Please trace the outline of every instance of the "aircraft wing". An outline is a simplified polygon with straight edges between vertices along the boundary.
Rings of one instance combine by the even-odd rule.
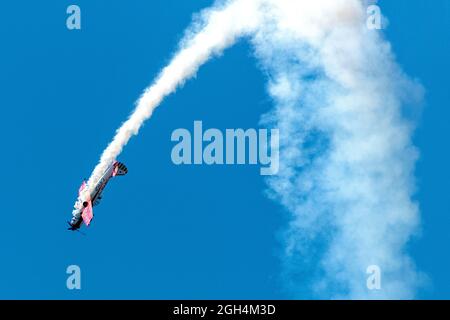
[[[81,192],[85,189],[86,185],[86,181],[83,181],[83,182],[79,189],[78,194],[81,195]]]
[[[83,220],[86,225],[86,226],[90,226],[89,225],[93,217],[92,201],[88,201],[88,205],[87,206],[83,211],[81,217],[82,215]]]

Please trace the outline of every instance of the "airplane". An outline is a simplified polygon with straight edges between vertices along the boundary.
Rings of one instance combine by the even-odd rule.
[[[87,182],[84,180],[78,191],[78,197],[75,203],[72,213],[72,218],[70,222],[68,222],[69,226],[68,230],[77,231],[81,226],[82,222],[84,222],[86,226],[89,226],[93,217],[93,207],[99,204],[102,197],[102,193],[107,184],[112,177],[125,175],[129,172],[127,168],[122,162],[114,161],[105,171],[100,179],[96,182],[94,187],[90,189],[93,190],[88,194]]]

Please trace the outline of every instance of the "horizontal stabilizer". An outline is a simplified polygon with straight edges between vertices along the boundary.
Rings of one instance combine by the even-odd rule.
[[[121,162],[117,162],[116,166],[115,175],[120,176],[126,175],[128,172],[128,170],[126,166],[122,163]]]

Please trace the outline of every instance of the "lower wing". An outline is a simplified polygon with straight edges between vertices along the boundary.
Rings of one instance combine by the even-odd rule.
[[[88,201],[88,205],[86,207],[83,211],[81,217],[82,215],[83,220],[87,227],[88,226],[89,226],[91,221],[93,217],[92,201]]]

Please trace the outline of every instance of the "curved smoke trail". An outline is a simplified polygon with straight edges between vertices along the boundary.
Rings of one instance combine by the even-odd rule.
[[[259,1],[233,1],[225,4],[221,4],[204,11],[196,24],[190,29],[182,42],[181,47],[169,64],[165,67],[152,85],[148,87],[137,102],[136,108],[129,118],[117,131],[112,141],[104,151],[98,164],[94,170],[88,182],[88,186],[93,186],[105,170],[120,153],[131,137],[137,134],[140,128],[166,96],[173,92],[187,80],[193,76],[201,65],[213,56],[219,54],[226,48],[233,44],[238,37],[252,31],[260,22],[258,21]]]
[[[179,51],[153,84],[144,93],[137,104],[136,110],[117,132],[115,138],[104,152],[89,181],[95,181],[107,165],[118,156],[124,146],[163,99],[189,78],[211,57],[234,43],[239,36],[249,35],[261,67],[270,75],[268,90],[276,105],[271,113],[263,117],[264,122],[274,124],[280,129],[280,170],[278,175],[268,179],[271,196],[279,201],[293,216],[286,237],[286,271],[294,293],[308,290],[323,298],[413,298],[419,277],[404,247],[419,224],[418,207],[411,199],[414,191],[414,179],[413,174],[417,153],[411,141],[413,126],[403,115],[406,97],[420,94],[420,87],[409,81],[396,64],[389,44],[380,33],[366,29],[366,4],[359,0],[238,0],[219,4],[203,13],[202,18],[188,34]],[[366,286],[367,266],[377,265],[382,270],[382,289],[371,291]]]

